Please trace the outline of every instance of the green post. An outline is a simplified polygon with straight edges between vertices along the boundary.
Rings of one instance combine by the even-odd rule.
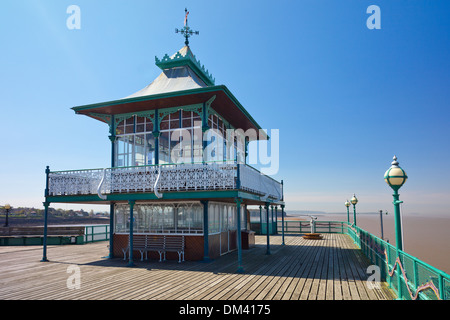
[[[110,259],[114,258],[114,235],[114,203],[111,203],[110,206],[110,217],[109,244],[109,254],[108,258]]]
[[[159,165],[159,139],[160,135],[159,124],[159,113],[158,109],[156,109],[154,114],[155,116],[155,120],[154,131],[152,132],[155,139],[155,165]]]
[[[274,222],[274,207],[272,204],[271,209],[271,226],[270,226],[273,233],[275,233],[273,229],[275,228],[273,228]]]
[[[400,252],[403,248],[402,237],[401,220],[400,213],[400,204],[403,201],[399,201],[399,197],[398,190],[394,189],[393,198],[394,198],[393,205],[394,203],[395,225],[396,248],[398,258],[401,259]],[[397,275],[398,295],[398,299],[403,299],[402,278],[401,270],[398,264],[397,266]]]
[[[403,250],[403,246],[401,234],[402,234],[402,230],[400,212],[400,203],[403,203],[403,201],[399,201],[399,195],[397,190],[394,190],[393,198],[394,198],[393,204],[394,204],[395,221],[396,239],[396,248],[399,250]]]
[[[275,206],[275,234],[278,234],[278,217],[277,210],[277,206]]]
[[[43,257],[40,262],[46,262],[48,261],[47,256],[47,247],[48,217],[48,209],[50,204],[51,203],[47,201],[47,197],[49,196],[49,175],[50,171],[49,166],[46,166],[45,175],[46,173],[46,184],[44,193],[45,197],[45,202],[43,202],[44,208],[44,219],[43,250]]]
[[[284,234],[285,230],[284,221],[284,211],[285,205],[281,205],[282,222],[282,245],[285,245],[285,241]]]
[[[237,209],[237,239],[238,259],[238,264],[237,273],[243,273],[244,271],[242,264],[242,246],[241,231],[242,233],[241,226],[241,207],[242,199],[240,198],[236,198],[235,201],[236,201]]]
[[[203,203],[203,220],[204,224],[203,228],[204,238],[204,255],[203,260],[204,262],[208,262],[210,261],[209,254],[209,243],[208,239],[209,235],[208,216],[208,200],[201,201],[202,205]]]
[[[43,202],[44,208],[44,225],[43,244],[43,257],[41,260],[41,262],[48,262],[47,255],[47,234],[48,216],[48,210],[50,203],[48,202]]]
[[[393,197],[394,201],[393,200],[395,214],[396,248],[396,253],[398,258],[401,262],[401,258],[400,254],[403,249],[402,236],[402,230],[400,212],[400,204],[403,201],[399,201],[399,196],[398,191],[401,186],[405,183],[408,178],[405,171],[400,167],[396,156],[394,156],[393,161],[390,168],[385,172],[384,178],[386,182],[394,191]],[[402,278],[400,269],[401,268],[397,267],[398,293],[398,299],[403,299],[402,288],[401,284],[402,282],[401,278]],[[406,287],[408,285],[405,283]]]
[[[130,226],[129,235],[129,251],[130,249],[129,256],[129,260],[128,265],[129,267],[133,267],[134,266],[133,257],[133,244],[134,220],[134,209],[135,201],[133,200],[129,200],[130,212],[130,221],[129,228]]]
[[[262,207],[260,204],[259,209],[259,213],[260,221],[259,219],[260,223],[260,234],[264,234],[262,232]]]
[[[353,219],[355,227],[357,225],[356,220],[356,206],[357,205],[353,204]]]
[[[266,254],[268,255],[272,254],[270,252],[270,245],[269,228],[269,202],[265,203],[266,213],[266,221],[267,243]]]

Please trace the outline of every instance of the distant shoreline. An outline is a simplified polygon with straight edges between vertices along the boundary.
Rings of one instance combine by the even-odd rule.
[[[110,224],[110,218],[86,217],[75,217],[65,218],[49,216],[48,219],[48,225],[80,225],[103,224]],[[39,217],[35,218],[10,217],[9,217],[8,226],[11,227],[39,226],[44,226],[44,219]],[[4,224],[4,219],[0,223],[1,228]]]

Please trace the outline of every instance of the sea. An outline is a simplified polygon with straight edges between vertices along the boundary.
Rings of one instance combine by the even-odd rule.
[[[427,214],[405,214],[402,215],[403,235],[403,251],[450,275],[450,216]],[[358,226],[378,237],[381,238],[381,219],[379,213],[362,213],[357,215],[356,220]],[[383,231],[384,239],[395,246],[395,227],[394,214],[390,213],[386,215],[383,212]],[[317,220],[326,221],[347,221],[347,213],[310,213],[309,215],[317,216]],[[308,216],[301,216],[306,213],[287,212],[287,220],[291,216],[309,220]],[[353,213],[350,211],[350,221],[353,222]]]

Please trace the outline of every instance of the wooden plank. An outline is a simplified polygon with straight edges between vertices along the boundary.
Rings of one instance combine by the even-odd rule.
[[[286,236],[286,245],[281,246],[281,236],[271,236],[271,255],[265,255],[265,236],[255,236],[256,244],[254,248],[243,251],[244,274],[237,274],[237,251],[230,253],[208,263],[189,261],[178,263],[174,261],[159,262],[155,260],[143,261],[136,260],[136,267],[130,268],[122,258],[110,259],[102,259],[108,254],[107,241],[81,245],[48,246],[48,256],[51,262],[41,263],[42,247],[0,247],[0,284],[1,288],[0,299],[87,299],[91,300],[112,299],[172,299],[176,300],[233,299],[388,299],[393,297],[385,293],[386,283],[380,290],[368,290],[365,282],[368,260],[360,254],[347,235],[333,234],[324,234],[324,240],[308,240],[292,235]],[[81,289],[67,289],[67,267],[72,265],[79,266],[81,273]]]

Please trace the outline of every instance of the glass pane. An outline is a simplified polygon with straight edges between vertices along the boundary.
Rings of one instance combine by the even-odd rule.
[[[159,138],[159,158],[160,164],[169,163],[170,158],[169,139],[169,132],[162,132]]]
[[[116,135],[118,135],[123,134],[125,129],[124,126],[124,121],[122,121],[117,125],[116,130]]]
[[[151,165],[154,164],[155,152],[155,139],[153,134],[151,132],[150,134],[146,134],[147,147],[146,151],[147,151],[146,163],[147,165]]]

